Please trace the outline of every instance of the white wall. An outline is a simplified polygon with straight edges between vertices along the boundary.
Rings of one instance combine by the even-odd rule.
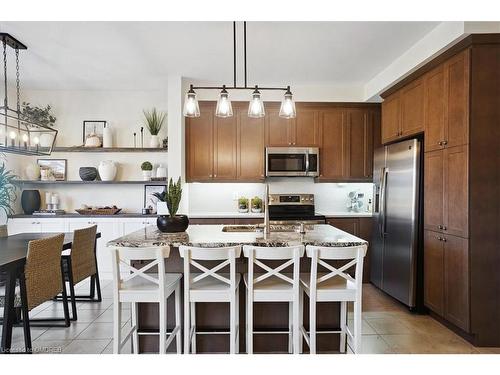
[[[351,191],[358,191],[365,194],[364,203],[368,203],[368,199],[372,199],[372,193],[373,185],[370,183],[347,183],[343,184],[331,183],[314,183],[313,178],[274,178],[268,179],[270,194],[281,193],[306,193],[315,194],[315,204],[316,212],[323,214],[329,214],[346,212],[346,206],[348,199],[348,193]],[[237,198],[243,196],[250,198],[256,196],[263,197],[264,193],[264,183],[191,183],[187,184],[189,191],[189,213],[201,215],[211,213],[233,213],[237,212]]]

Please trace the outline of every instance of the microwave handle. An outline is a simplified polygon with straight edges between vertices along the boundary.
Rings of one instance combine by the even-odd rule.
[[[309,172],[309,151],[306,151],[306,162],[305,166],[307,168],[305,168],[306,170],[305,171],[307,175]]]

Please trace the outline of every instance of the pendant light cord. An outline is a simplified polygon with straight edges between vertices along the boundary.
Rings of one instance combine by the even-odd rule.
[[[244,21],[244,87],[247,88],[247,46],[246,26],[246,21]]]
[[[233,87],[236,87],[237,83],[236,78],[236,21],[233,21]]]

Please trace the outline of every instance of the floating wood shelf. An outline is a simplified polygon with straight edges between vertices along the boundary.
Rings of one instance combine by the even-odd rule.
[[[18,184],[41,185],[113,185],[117,184],[128,185],[163,185],[167,184],[167,181],[81,181],[77,180],[71,181],[52,181],[30,180],[16,180],[15,182]]]
[[[96,153],[107,152],[168,152],[168,148],[145,148],[123,147],[114,147],[110,148],[96,147],[89,147],[76,146],[72,147],[54,147],[53,152],[92,152]]]

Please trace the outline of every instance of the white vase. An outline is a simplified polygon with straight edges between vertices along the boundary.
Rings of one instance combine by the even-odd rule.
[[[160,146],[159,136],[157,135],[151,135],[150,141],[149,144],[150,148],[159,148]]]
[[[167,168],[162,166],[162,164],[160,164],[157,169],[156,172],[156,177],[159,178],[166,178],[167,176]]]
[[[31,164],[30,164],[25,168],[25,172],[27,180],[32,180],[30,181],[38,180],[40,177],[40,169],[38,165],[33,163]]]
[[[39,139],[40,143],[40,147],[44,148],[48,148],[52,146],[53,139],[53,134],[48,133],[44,133],[40,135]]]
[[[143,180],[146,181],[150,181],[152,176],[152,171],[148,171],[144,170],[142,172],[143,176]]]
[[[109,161],[101,161],[98,167],[99,175],[102,181],[113,181],[116,175],[117,170],[116,163],[113,161],[107,160]]]
[[[113,137],[112,130],[109,124],[107,122],[103,130],[103,147],[106,148],[112,148],[113,146]]]

